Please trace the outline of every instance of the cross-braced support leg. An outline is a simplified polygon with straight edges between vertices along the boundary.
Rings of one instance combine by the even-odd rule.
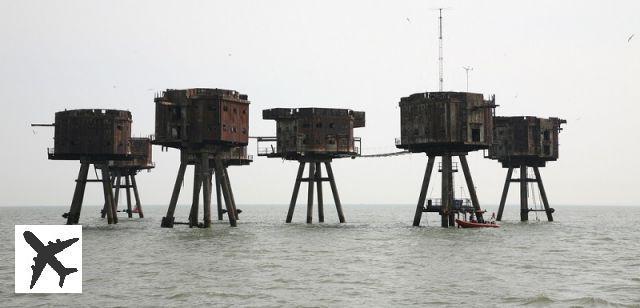
[[[428,160],[427,165],[422,184],[418,202],[415,213],[414,217],[413,226],[419,226],[423,212],[425,202],[432,172],[435,160],[435,156],[428,156]]]
[[[308,223],[312,223],[313,206],[313,202],[315,173],[315,163],[311,162],[309,165],[308,187],[307,213],[307,217],[306,222]]]
[[[173,191],[169,207],[166,216],[162,218],[161,227],[172,228],[174,223],[174,215],[176,206],[180,191],[181,186],[183,182],[186,169],[187,165],[185,162],[181,162],[176,180]]]
[[[318,210],[318,221],[321,223],[325,222],[324,221],[323,196],[322,183],[323,183],[322,176],[321,164],[322,163],[319,162],[315,163],[316,167],[315,180],[316,178],[317,186],[317,190]]]
[[[547,216],[548,221],[553,221],[553,217],[552,215],[553,211],[550,207],[547,199],[546,192],[544,188],[543,184],[538,167],[533,167],[536,178],[536,179],[545,210],[545,212]]]
[[[137,184],[135,177],[135,173],[130,175],[131,179],[132,186],[134,194],[136,205],[136,209],[140,218],[144,218],[144,216],[140,200]]]
[[[211,174],[209,166],[209,158],[207,153],[203,153],[202,158],[202,168],[201,168],[203,187],[203,228],[209,228],[211,224]]]
[[[131,184],[130,179],[128,174],[126,174],[125,177],[126,192],[127,204],[127,210],[128,218],[132,218],[133,216],[132,206],[131,193],[131,188],[130,190]]]
[[[325,165],[330,183],[330,185],[334,199],[340,223],[344,223],[346,221],[345,220],[340,200],[338,192],[337,187],[331,165],[331,162],[324,162]]]
[[[236,205],[235,198],[233,193],[229,175],[228,176],[228,171],[227,166],[224,166],[223,171],[224,178],[227,185],[233,211],[236,220],[239,220],[239,217]]]
[[[202,166],[200,162],[196,162],[194,169],[194,183],[192,200],[192,204],[189,217],[189,227],[198,227],[198,215],[200,195],[200,190],[202,186],[203,182],[201,168],[202,170]]]
[[[225,204],[227,211],[227,215],[229,219],[230,225],[233,227],[237,226],[235,209],[233,206],[230,195],[230,191],[228,183],[225,179],[224,172],[224,167],[222,162],[220,158],[215,158],[214,160],[215,172],[216,180],[220,182]]]
[[[528,204],[528,197],[527,166],[523,165],[520,168],[520,221],[528,221],[528,211],[529,213]]]
[[[474,185],[466,157],[466,155],[460,155],[459,157],[463,170],[470,197],[471,197],[472,204],[474,208],[477,220],[481,223],[485,223],[483,217]]]
[[[114,199],[113,193],[113,189],[111,185],[111,180],[109,172],[107,166],[101,166],[100,168],[102,177],[103,189],[105,202],[107,205],[107,216],[108,224],[117,224],[117,216]]]
[[[507,196],[511,181],[513,170],[513,168],[509,168],[507,173],[505,182],[502,194],[498,212],[496,220],[501,222]]]
[[[442,192],[441,219],[441,226],[445,228],[450,226],[453,215],[452,208],[453,203],[452,170],[452,159],[451,155],[442,155]]]
[[[217,210],[218,220],[223,220],[222,198],[221,185],[220,181],[219,181],[217,176],[215,176],[215,175],[215,170],[213,175],[212,173],[212,177],[216,178],[215,179],[216,194]]]
[[[305,164],[304,162],[300,162],[297,174],[293,192],[286,220],[286,223],[291,223],[293,216],[297,199],[301,182],[303,171],[304,173]]]
[[[73,197],[69,212],[67,215],[67,225],[77,224],[79,220],[84,194],[89,167],[89,162],[81,162],[81,166],[79,172],[78,177],[76,180],[76,186]]]

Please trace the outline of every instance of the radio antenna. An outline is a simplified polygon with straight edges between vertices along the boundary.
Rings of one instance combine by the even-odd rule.
[[[443,46],[442,15],[442,8],[439,8],[439,91],[442,92],[443,90]]]

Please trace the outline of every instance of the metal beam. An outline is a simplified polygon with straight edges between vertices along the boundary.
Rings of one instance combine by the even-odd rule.
[[[549,205],[547,198],[546,192],[544,188],[543,184],[538,167],[533,167],[537,182],[540,193],[543,203],[548,221],[553,221],[552,211]]]
[[[496,221],[501,221],[503,212],[507,197],[510,184],[510,180],[512,176],[513,170],[513,168],[509,168],[506,177],[505,183],[504,185],[500,203],[497,217]]]
[[[294,212],[300,186],[302,175],[304,171],[305,166],[305,162],[301,162],[300,161],[293,192],[286,220],[286,223],[291,223]]]
[[[421,219],[424,207],[424,205],[430,181],[430,178],[432,173],[435,160],[435,156],[428,156],[428,160],[427,165],[423,179],[423,181],[416,210],[414,217],[413,226],[419,226]]]

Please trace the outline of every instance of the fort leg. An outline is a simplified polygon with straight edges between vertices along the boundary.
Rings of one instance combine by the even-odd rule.
[[[442,155],[442,178],[441,207],[441,226],[445,228],[449,227],[450,223],[450,215],[452,211],[453,196],[452,185],[452,159],[451,155]]]
[[[549,221],[553,221],[552,211],[548,203],[547,197],[546,194],[540,174],[538,167],[533,167],[535,173],[536,179],[540,193],[543,203],[548,220]]]
[[[318,220],[320,223],[324,222],[323,198],[322,183],[323,183],[322,178],[321,163],[317,161],[316,166],[316,172],[315,176],[317,184],[317,188],[318,210],[318,216],[319,216]]]
[[[135,177],[135,173],[130,175],[133,188],[134,195],[136,204],[136,208],[138,212],[139,218],[144,218],[143,210],[142,209],[139,194]]]
[[[528,221],[528,204],[527,171],[527,166],[523,165],[520,168],[520,215],[521,221]]]
[[[229,195],[233,209],[233,211],[236,220],[240,220],[238,214],[235,200],[231,185],[227,167],[223,165],[223,173],[226,185],[227,185],[228,189]]]
[[[166,216],[162,218],[161,227],[172,228],[174,223],[174,217],[175,209],[179,195],[181,186],[183,182],[186,169],[187,165],[185,162],[181,162],[176,180],[172,194],[169,207]]]
[[[286,223],[290,223],[292,220],[297,199],[300,186],[301,182],[302,175],[304,171],[305,166],[305,162],[300,162],[297,174],[293,192],[286,220]]]
[[[114,206],[116,207],[116,211],[119,204],[119,192],[121,188],[121,177],[120,175],[116,175],[115,178],[116,179],[115,182],[116,184],[114,196]]]
[[[115,190],[115,193],[114,202],[117,209],[120,184],[120,177],[116,175],[112,175],[111,178],[112,178],[111,183]],[[105,218],[108,207],[107,203],[105,201],[103,208],[101,212],[101,218]]]
[[[203,153],[202,158],[202,167],[201,169],[203,185],[203,228],[209,228],[211,224],[211,182],[208,153]]]
[[[508,170],[503,190],[497,216],[497,221],[501,221],[503,212],[511,181],[512,174],[514,169],[510,167]]]
[[[192,204],[189,217],[189,227],[198,227],[198,215],[200,195],[200,190],[203,182],[202,175],[201,171],[202,167],[200,163],[196,161],[194,169],[194,183],[192,200]]]
[[[128,218],[132,218],[133,214],[132,211],[131,192],[130,190],[131,184],[128,173],[127,175],[125,175],[126,192],[127,204],[127,210]]]
[[[223,220],[222,202],[221,185],[221,184],[215,174],[210,175],[215,178],[216,193],[217,209],[218,220]]]
[[[483,215],[482,214],[475,188],[471,175],[467,160],[465,155],[460,155],[459,157],[462,167],[469,193],[475,212],[478,222],[484,223]]]
[[[108,224],[115,223],[113,210],[114,208],[113,204],[114,200],[112,197],[112,191],[110,183],[110,178],[107,171],[105,166],[101,167],[103,188],[103,192],[106,205],[106,211]]]
[[[313,201],[314,193],[315,167],[315,163],[310,161],[309,166],[308,187],[308,192],[307,213],[307,217],[306,221],[308,224],[312,223]]]
[[[435,156],[428,156],[428,160],[426,169],[422,184],[418,202],[415,213],[413,222],[413,226],[419,226],[421,219],[423,211],[425,201],[432,172],[435,160]]]
[[[331,162],[324,162],[325,166],[327,170],[328,178],[329,176],[330,185],[335,203],[340,223],[344,223],[346,221],[345,220],[340,200],[334,176],[331,165]]]
[[[84,194],[89,167],[89,163],[85,162],[82,162],[76,182],[76,186],[73,197],[69,212],[67,218],[67,225],[76,224],[78,223]]]
[[[230,199],[230,193],[226,182],[224,179],[224,168],[222,162],[219,158],[214,159],[214,164],[216,180],[221,184],[221,188],[225,203],[228,219],[229,217],[230,226],[234,227],[237,226],[235,210],[234,209]]]

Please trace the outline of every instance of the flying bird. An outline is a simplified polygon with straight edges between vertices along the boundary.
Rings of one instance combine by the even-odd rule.
[[[406,20],[409,22],[411,22],[411,21],[407,16]]]
[[[630,41],[634,36],[636,34],[632,34],[628,39],[628,42],[630,42]]]

